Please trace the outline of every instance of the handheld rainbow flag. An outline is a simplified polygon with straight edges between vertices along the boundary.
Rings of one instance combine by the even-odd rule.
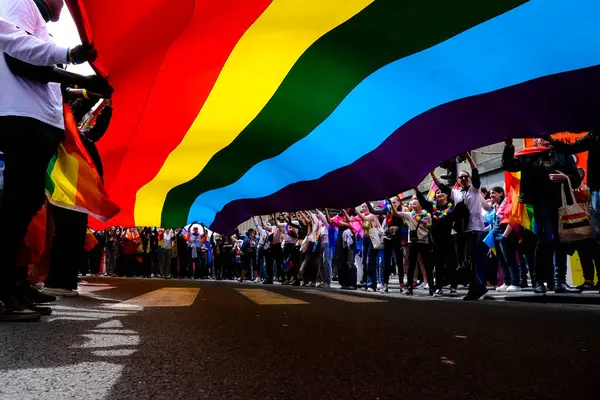
[[[49,200],[53,205],[86,213],[102,221],[106,221],[116,215],[121,209],[109,197],[105,190],[98,172],[79,135],[74,117],[68,105],[64,105],[65,131],[65,141],[59,145],[56,156],[50,161],[47,171],[46,182],[46,191]]]

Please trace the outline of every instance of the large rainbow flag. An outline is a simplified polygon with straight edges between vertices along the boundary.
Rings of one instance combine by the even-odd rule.
[[[583,131],[600,123],[600,3],[596,0],[363,0],[67,0],[84,42],[93,42],[100,54],[94,68],[108,76],[115,88],[113,121],[99,147],[106,164],[105,180],[110,194],[123,209],[111,223],[127,226],[136,225],[175,227],[197,220],[223,233],[251,216],[276,211],[355,205],[415,186],[436,164],[465,151],[500,141],[507,137],[531,137],[562,130]]]

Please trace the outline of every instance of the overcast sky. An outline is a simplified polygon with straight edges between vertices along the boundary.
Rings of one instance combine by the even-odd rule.
[[[48,29],[55,42],[64,46],[71,47],[81,44],[81,41],[78,34],[76,26],[66,6],[63,9],[59,22],[55,23],[48,23]],[[86,64],[74,66],[69,66],[67,70],[74,72],[84,74],[93,74],[93,71],[87,62]]]

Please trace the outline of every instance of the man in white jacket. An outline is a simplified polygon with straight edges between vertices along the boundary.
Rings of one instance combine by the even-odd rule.
[[[10,304],[19,304],[31,309],[37,308],[28,297],[27,287],[18,286],[13,268],[32,217],[42,208],[45,197],[45,176],[47,167],[59,144],[64,138],[64,123],[62,113],[62,97],[59,84],[32,81],[15,75],[9,67],[3,53],[29,64],[50,67],[56,64],[77,63],[94,60],[97,54],[90,47],[80,46],[70,49],[58,46],[52,43],[46,28],[46,22],[35,0],[1,0],[0,5],[0,94],[0,149],[5,155],[4,190],[0,211],[0,226],[7,228],[0,230],[0,300],[5,306],[0,312],[0,320],[18,320],[39,318],[39,314],[20,314],[10,308]],[[52,21],[58,20],[63,0],[42,0]]]

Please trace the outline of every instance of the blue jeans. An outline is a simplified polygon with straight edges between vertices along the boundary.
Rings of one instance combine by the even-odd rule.
[[[321,244],[322,254],[323,275],[323,279],[324,283],[331,284],[332,274],[332,253],[330,249],[330,244],[322,242]]]
[[[591,191],[590,208],[590,213],[592,221],[592,225],[594,230],[594,234],[596,239],[600,244],[600,191]]]
[[[503,283],[507,285],[514,285],[519,286],[520,282],[520,267],[516,260],[517,248],[516,236],[512,235],[506,238],[501,234],[495,236],[497,255],[502,269],[503,279]]]
[[[376,254],[377,270],[377,283],[379,284],[383,284],[385,279],[385,266],[383,253],[383,249],[377,249],[379,250],[375,250]]]

